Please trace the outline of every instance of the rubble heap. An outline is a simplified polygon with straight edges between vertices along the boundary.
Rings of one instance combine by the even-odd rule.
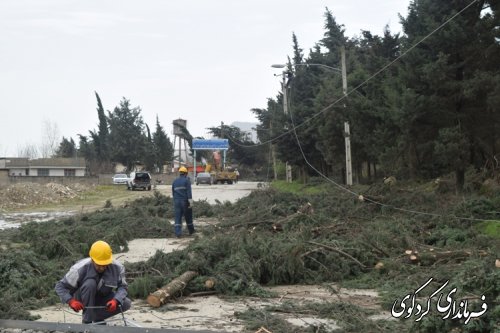
[[[16,209],[36,205],[51,203],[59,203],[65,200],[75,198],[81,195],[81,193],[88,190],[88,185],[78,184],[64,185],[56,183],[39,184],[35,183],[20,183],[5,187],[0,192],[0,211],[5,210]]]

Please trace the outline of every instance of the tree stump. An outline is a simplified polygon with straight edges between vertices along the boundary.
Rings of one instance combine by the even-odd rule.
[[[215,278],[208,278],[205,282],[205,284],[204,282],[206,288],[209,289],[213,289],[216,283],[216,282]]]
[[[174,297],[181,291],[182,291],[189,282],[191,280],[199,274],[193,271],[187,271],[177,278],[176,278],[166,285],[156,291],[152,293],[147,297],[147,301],[150,306],[155,307],[159,307],[164,304],[170,299]]]

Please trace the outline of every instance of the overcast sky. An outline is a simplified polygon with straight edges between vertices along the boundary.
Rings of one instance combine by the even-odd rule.
[[[0,7],[0,156],[16,157],[25,145],[39,146],[47,124],[57,125],[60,137],[73,138],[78,145],[78,134],[88,135],[89,130],[97,129],[98,123],[94,90],[100,94],[105,110],[112,110],[124,96],[135,106],[141,106],[144,120],[154,132],[156,115],[171,138],[173,119],[185,118],[191,135],[208,137],[206,128],[239,121],[256,121],[251,108],[266,108],[267,99],[276,96],[280,89],[278,70],[269,66],[274,63],[284,63],[292,52],[292,33],[296,34],[301,48],[307,53],[324,35],[324,14],[327,6],[339,24],[344,24],[347,37],[353,37],[365,29],[380,36],[386,23],[394,33],[401,30],[398,13],[406,16],[410,0],[250,0],[197,0],[183,1],[151,0],[143,1],[117,0],[0,0]]]

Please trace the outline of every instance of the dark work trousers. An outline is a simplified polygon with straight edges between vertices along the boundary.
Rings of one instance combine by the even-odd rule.
[[[181,199],[174,199],[175,221],[175,235],[179,237],[182,235],[182,218],[184,215],[186,222],[190,235],[194,232],[193,218],[192,213],[192,208],[187,207],[189,204],[187,200]]]
[[[84,305],[83,316],[82,321],[84,324],[103,321],[107,318],[128,310],[131,306],[131,300],[126,297],[121,307],[121,311],[119,305],[114,312],[110,312],[103,308],[95,309],[86,307],[102,306],[106,306],[106,303],[114,297],[114,293],[111,293],[105,296],[100,296],[97,290],[97,281],[93,279],[86,279],[78,291],[77,299],[79,299]]]

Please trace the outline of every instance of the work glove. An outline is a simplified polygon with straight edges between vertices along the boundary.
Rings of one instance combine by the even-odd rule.
[[[193,207],[193,199],[188,199],[188,207],[191,208]]]
[[[109,312],[115,312],[117,308],[118,304],[118,302],[115,298],[112,299],[106,303],[106,310]]]
[[[75,312],[79,312],[79,311],[84,309],[84,305],[79,301],[73,298],[68,302],[68,304]]]

